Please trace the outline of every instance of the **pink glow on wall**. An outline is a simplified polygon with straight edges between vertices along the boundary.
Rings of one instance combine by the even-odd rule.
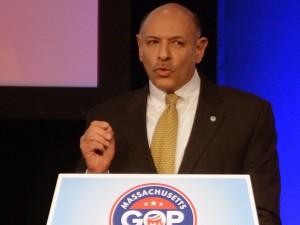
[[[68,87],[96,87],[97,85],[98,24],[98,0],[28,0],[24,1],[20,0],[0,0],[0,86],[13,86]]]

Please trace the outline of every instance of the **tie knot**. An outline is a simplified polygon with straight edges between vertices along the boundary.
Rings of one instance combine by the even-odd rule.
[[[175,105],[179,97],[180,96],[175,95],[177,94],[172,93],[168,93],[166,96],[166,103],[172,105],[172,104]]]

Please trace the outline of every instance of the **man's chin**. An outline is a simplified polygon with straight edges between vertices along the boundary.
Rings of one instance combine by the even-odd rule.
[[[165,92],[166,92],[170,93],[175,91],[176,89],[174,83],[166,80],[160,80],[158,81],[157,81],[154,83],[157,88]]]

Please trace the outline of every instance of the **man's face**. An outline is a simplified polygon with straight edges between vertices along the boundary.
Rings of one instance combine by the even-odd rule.
[[[149,78],[154,84],[158,88],[166,92],[174,92],[188,82],[194,74],[195,69],[195,65],[201,61],[207,44],[207,39],[197,37],[197,33],[191,17],[180,11],[166,9],[150,14],[146,20],[137,38],[139,49],[139,58],[142,63]]]

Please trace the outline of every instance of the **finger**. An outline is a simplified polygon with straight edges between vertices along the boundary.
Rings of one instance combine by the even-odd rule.
[[[87,144],[86,143],[81,145],[83,154],[86,155],[90,155],[95,153],[99,154],[100,153],[101,155],[106,151],[107,147],[102,144],[98,142],[91,142]]]
[[[101,156],[105,158],[107,158],[111,160],[113,158],[114,154],[114,148],[110,147],[106,147],[102,149],[95,148],[93,152],[99,156]]]
[[[108,132],[102,131],[103,130],[98,130],[92,129],[94,130],[89,130],[83,135],[83,139],[88,141],[91,140],[99,140],[99,141],[103,140],[108,141],[110,140],[112,135]]]
[[[108,146],[110,141],[106,139],[102,136],[95,133],[87,135],[82,135],[81,142],[86,144],[88,145],[95,142],[101,144],[106,147]]]
[[[89,127],[93,129],[95,128],[98,129],[102,129],[106,131],[113,132],[112,128],[108,122],[104,121],[93,121],[90,125]]]
[[[113,141],[115,140],[111,141],[109,145],[103,153],[103,156],[107,158],[111,158],[109,159],[113,158],[114,153],[115,149],[115,141]]]
[[[106,130],[102,128],[98,127],[90,127],[86,132],[86,136],[89,137],[87,136],[97,135],[102,137],[106,139],[107,140],[111,140],[113,135],[112,129],[110,127],[109,130]]]
[[[90,127],[98,127],[103,129],[107,129],[111,126],[110,125],[108,122],[104,121],[98,121],[94,120],[96,121],[92,121],[90,125]]]
[[[107,131],[113,133],[113,130],[111,126],[109,125],[106,129]]]
[[[104,152],[109,145],[109,141],[106,140],[101,137],[92,138],[94,137],[84,138],[84,137],[80,139],[80,145],[83,151],[93,151],[95,149],[103,150]]]

